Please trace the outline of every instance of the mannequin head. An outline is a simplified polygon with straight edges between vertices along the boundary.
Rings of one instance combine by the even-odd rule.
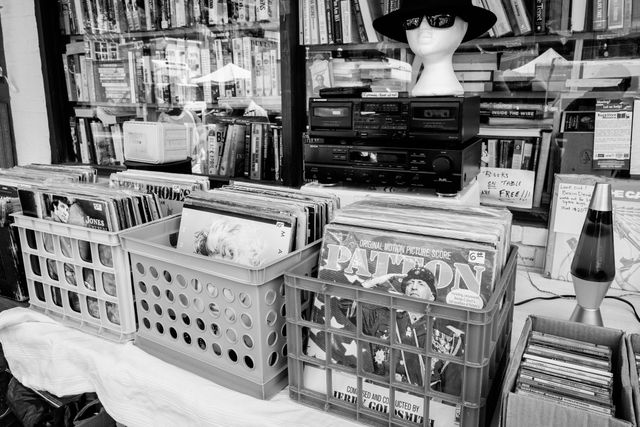
[[[421,75],[411,92],[413,96],[449,95],[460,95],[464,92],[454,73],[452,62],[453,54],[461,43],[475,38],[489,30],[496,23],[496,17],[491,11],[473,5],[471,0],[400,0],[400,8],[373,21],[374,28],[383,35],[395,40],[408,43],[416,58],[415,66],[422,67]]]
[[[405,29],[408,43],[411,49],[416,56],[420,57],[425,61],[437,61],[441,59],[451,57],[462,41],[467,31],[468,23],[462,18],[450,15],[444,15],[436,15],[408,18],[403,25]],[[440,28],[430,25],[429,20],[437,25],[448,24],[448,20],[453,20],[452,25]],[[417,28],[413,27],[419,22]]]

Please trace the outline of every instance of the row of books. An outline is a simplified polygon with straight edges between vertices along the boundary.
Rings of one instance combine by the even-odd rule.
[[[332,58],[329,52],[316,52],[307,62],[307,93],[318,97],[320,88],[333,87],[358,86],[365,85],[370,87],[372,91],[378,91],[382,92],[389,91],[398,92],[407,91],[411,80],[411,65],[403,61],[388,57],[379,58],[377,57],[353,56],[349,58]]]
[[[118,123],[110,124],[104,124],[101,120],[82,117],[75,117],[71,116],[69,121],[72,145],[75,158],[78,162],[86,164],[103,165],[124,165],[124,144],[122,124]]]
[[[513,169],[532,171],[535,184],[532,197],[534,207],[540,206],[548,168],[552,134],[550,129],[533,127],[482,126],[479,134],[483,138],[481,164],[482,168],[490,168]]]
[[[489,30],[489,37],[518,36],[532,34],[566,34],[572,32],[616,30],[628,30],[640,28],[640,4],[627,0],[575,0],[571,2],[546,0],[473,0],[474,5],[490,10],[497,16],[496,24]],[[300,42],[305,45],[378,42],[382,40],[382,36],[373,29],[373,21],[379,16],[398,8],[398,2],[382,2],[378,0],[299,0],[300,20]]]
[[[474,5],[493,11],[497,18],[497,22],[488,33],[492,37],[500,37],[508,35],[517,36],[531,34],[566,34],[572,32],[615,30],[627,30],[640,27],[640,5],[635,2],[622,0],[582,0],[564,1],[542,0],[473,0]]]
[[[640,70],[640,62],[636,59],[616,59],[609,61],[593,60],[571,61],[567,60],[552,49],[548,49],[543,54],[538,54],[537,50],[526,55],[518,62],[504,54],[485,52],[462,52],[454,54],[453,61],[454,71],[465,88],[469,92],[497,91],[514,92],[546,91],[559,92],[566,92],[580,90],[617,91],[635,90],[639,87],[633,78]]]
[[[225,177],[242,177],[253,180],[270,180],[281,181],[283,174],[283,155],[282,126],[269,123],[256,118],[243,117],[236,119],[219,119],[214,123],[206,125],[207,131],[206,143],[202,150],[200,170],[205,171],[210,175]]]
[[[377,42],[382,40],[382,36],[373,29],[373,21],[384,13],[382,11],[390,12],[400,7],[397,1],[382,2],[378,0],[299,0],[299,12],[300,44],[309,45],[336,43],[358,43]]]
[[[160,105],[180,105],[197,101],[214,102],[220,97],[250,97],[277,96],[281,93],[278,40],[245,36],[222,39],[212,39],[205,42],[194,40],[158,38],[146,42],[138,41],[115,45],[110,42],[87,41],[68,44],[63,59],[68,96],[71,101],[92,102],[135,103],[156,103]]]
[[[272,21],[279,19],[279,2],[275,0],[59,0],[59,13],[60,27],[64,34],[83,34],[124,33],[138,31],[151,31],[190,26],[199,24],[210,25]]]

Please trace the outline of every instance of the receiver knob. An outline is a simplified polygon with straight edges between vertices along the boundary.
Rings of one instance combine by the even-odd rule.
[[[450,158],[446,156],[438,156],[432,160],[432,165],[433,171],[438,174],[445,174],[451,172],[452,166],[452,162]]]

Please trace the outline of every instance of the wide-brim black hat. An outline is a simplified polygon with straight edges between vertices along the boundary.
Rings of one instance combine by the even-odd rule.
[[[465,20],[468,24],[467,31],[462,41],[464,42],[475,38],[481,35],[490,29],[495,23],[497,19],[494,13],[486,9],[472,5],[471,0],[401,0],[400,8],[386,15],[380,17],[373,21],[373,25],[376,31],[394,40],[407,43],[405,30],[402,26],[402,21],[407,18],[422,14],[426,15],[444,13],[450,13]]]

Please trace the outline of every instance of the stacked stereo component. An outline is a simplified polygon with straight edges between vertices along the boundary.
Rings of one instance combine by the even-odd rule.
[[[341,183],[377,186],[404,186],[432,188],[439,194],[455,194],[475,179],[480,170],[481,141],[478,137],[479,125],[479,96],[410,97],[403,93],[345,92],[335,91],[309,101],[309,130],[304,143],[305,179],[326,183]]]

